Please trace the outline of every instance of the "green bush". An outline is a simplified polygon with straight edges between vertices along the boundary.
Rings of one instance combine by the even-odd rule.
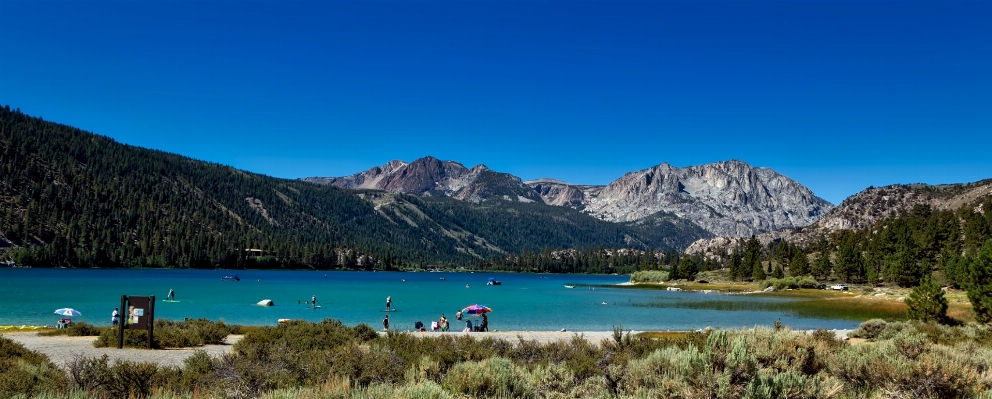
[[[518,398],[534,397],[534,391],[525,372],[508,359],[500,357],[496,357],[476,362],[464,362],[456,364],[448,373],[441,384],[449,392],[477,397],[485,397],[502,396]]]
[[[39,332],[38,336],[99,336],[103,330],[108,329],[107,327],[97,327],[81,321],[72,323],[71,327],[67,328],[57,329]]]
[[[765,280],[760,283],[760,289],[764,289],[770,286],[776,290],[813,288],[817,288],[818,282],[813,278],[809,276],[804,277],[786,277],[778,279],[774,278]]]
[[[64,373],[60,370],[43,354],[29,350],[19,343],[0,335],[0,397],[13,397],[19,395],[24,395],[29,397],[47,392],[62,393],[68,388],[68,381]]]
[[[856,331],[875,342],[852,345],[837,339],[831,331],[819,330],[809,334],[765,327],[736,330],[719,330],[648,338],[649,334],[634,336],[617,327],[614,338],[594,345],[577,335],[571,339],[547,343],[518,339],[516,343],[475,335],[455,335],[392,333],[382,336],[367,334],[362,327],[349,328],[336,321],[298,322],[252,331],[228,354],[216,359],[199,350],[180,366],[160,367],[155,365],[76,356],[63,375],[42,356],[0,338],[0,397],[134,397],[175,398],[212,397],[245,398],[426,398],[499,397],[584,398],[710,397],[731,398],[898,397],[981,397],[992,385],[992,327],[981,325],[952,326],[930,323],[869,320]]]
[[[870,319],[860,324],[857,329],[848,333],[848,336],[853,338],[874,339],[880,335],[885,330],[887,323],[885,320],[879,319]]]
[[[632,274],[630,281],[634,283],[660,283],[668,280],[669,276],[669,273],[664,271],[648,270],[638,271]]]
[[[178,321],[160,319],[155,321],[152,344],[152,348],[186,348],[207,345],[225,344],[227,335],[241,331],[239,326],[229,326],[222,322],[215,322],[205,319]],[[129,330],[125,329],[124,334],[124,346],[134,348],[147,348],[147,330]],[[118,329],[108,328],[101,331],[98,338],[94,343],[94,347],[116,347],[118,343]]]

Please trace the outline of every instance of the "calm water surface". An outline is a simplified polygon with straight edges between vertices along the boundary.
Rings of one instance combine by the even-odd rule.
[[[724,295],[597,287],[591,289],[582,285],[610,285],[629,281],[628,276],[461,273],[441,273],[272,271],[80,269],[0,268],[0,325],[54,325],[60,317],[53,314],[56,308],[71,307],[83,313],[76,320],[98,325],[109,325],[112,310],[119,305],[121,295],[157,296],[156,317],[169,319],[200,318],[250,325],[275,325],[280,318],[315,320],[335,318],[348,325],[365,323],[377,328],[381,325],[386,295],[391,297],[397,312],[390,313],[391,326],[408,329],[418,320],[428,325],[443,313],[452,321],[457,310],[476,303],[491,307],[490,326],[491,330],[570,331],[611,331],[616,324],[632,330],[681,330],[711,327],[735,328],[768,325],[780,318],[785,325],[798,329],[833,328],[844,329],[857,327],[857,321],[807,318],[771,311],[731,311],[646,307],[633,304],[672,300],[690,301],[728,298]],[[780,301],[784,300],[733,295],[733,301]],[[315,295],[322,308],[311,309],[303,303]],[[162,302],[170,289],[175,290],[177,303]],[[223,282],[220,277],[237,273],[241,282]],[[262,307],[254,304],[263,299],[272,299],[276,306]],[[489,276],[504,282],[502,286],[486,286]],[[576,288],[566,288],[565,284],[579,284]],[[462,324],[452,323],[453,328],[463,328]]]

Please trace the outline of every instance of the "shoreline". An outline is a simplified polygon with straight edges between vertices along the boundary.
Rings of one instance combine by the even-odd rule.
[[[245,335],[229,335],[222,345],[205,345],[200,347],[150,350],[134,348],[96,348],[91,345],[97,337],[89,336],[80,337],[68,336],[40,336],[37,331],[4,332],[0,335],[23,345],[28,349],[46,355],[57,367],[68,368],[69,363],[77,357],[96,358],[106,355],[112,362],[117,360],[154,363],[160,366],[183,366],[185,360],[196,352],[202,350],[212,357],[219,357],[232,352],[234,344],[243,339]],[[595,345],[613,340],[613,331],[503,331],[481,332],[429,332],[404,332],[416,337],[445,337],[456,338],[464,336],[470,336],[477,339],[503,339],[511,342],[524,341],[535,341],[542,344],[569,341],[577,337]],[[845,339],[849,330],[827,330],[832,332],[840,339]],[[625,334],[637,335],[643,333],[653,333],[659,331],[624,331]],[[811,333],[807,330],[791,330],[797,333]],[[687,333],[691,331],[667,331],[675,333]],[[379,332],[381,337],[386,332]]]

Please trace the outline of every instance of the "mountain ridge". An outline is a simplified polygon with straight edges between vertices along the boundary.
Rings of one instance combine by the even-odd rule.
[[[522,251],[569,248],[585,249],[631,247],[643,249],[680,249],[709,233],[681,219],[659,218],[659,224],[650,226],[605,222],[569,208],[548,206],[538,201],[513,201],[510,205],[496,206],[440,196],[391,194],[385,199],[382,191],[352,190],[266,176],[166,152],[118,143],[113,139],[23,114],[0,106],[0,238],[0,257],[35,266],[231,268],[383,268],[440,262],[450,264],[472,263]],[[482,166],[467,171],[452,167],[452,174],[472,174],[494,190],[464,190],[462,198],[512,195],[523,183]],[[426,193],[435,193],[430,185],[422,184]],[[393,163],[389,168],[402,168],[402,163]]]
[[[699,225],[714,235],[746,236],[782,228],[802,227],[811,224],[834,206],[815,195],[808,188],[769,168],[757,168],[737,159],[681,168],[664,163],[645,169],[627,173],[607,185],[578,185],[551,178],[524,181],[510,174],[491,172],[503,178],[501,185],[495,185],[472,174],[470,169],[455,161],[441,161],[429,155],[412,162],[394,161],[348,176],[337,178],[310,177],[301,180],[345,188],[361,188],[420,195],[438,195],[480,203],[491,200],[516,201],[539,201],[549,205],[569,207],[609,222],[633,222],[659,212],[669,213]],[[412,182],[399,185],[399,180]]]
[[[783,240],[802,245],[810,244],[823,236],[829,236],[839,231],[865,229],[873,226],[882,219],[896,214],[910,211],[914,206],[925,205],[935,210],[948,210],[955,211],[964,206],[974,206],[987,197],[992,196],[992,179],[986,179],[975,182],[965,183],[931,185],[919,183],[911,184],[896,184],[879,187],[870,187],[847,198],[814,223],[806,227],[790,229],[783,229],[756,234],[756,238],[764,245],[777,240]],[[701,239],[689,246],[685,251],[688,254],[712,255],[732,247],[734,237],[719,236],[711,238]]]

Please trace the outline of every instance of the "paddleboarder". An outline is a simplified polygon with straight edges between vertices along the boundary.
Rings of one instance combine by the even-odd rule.
[[[391,297],[389,296],[387,296],[386,301],[386,310],[389,311],[390,311],[391,307]]]
[[[311,301],[312,310],[313,309],[315,309],[317,305],[317,302],[316,297],[317,296],[313,295]]]
[[[174,290],[172,289],[170,289],[168,294],[168,298],[170,301],[174,301]]]

